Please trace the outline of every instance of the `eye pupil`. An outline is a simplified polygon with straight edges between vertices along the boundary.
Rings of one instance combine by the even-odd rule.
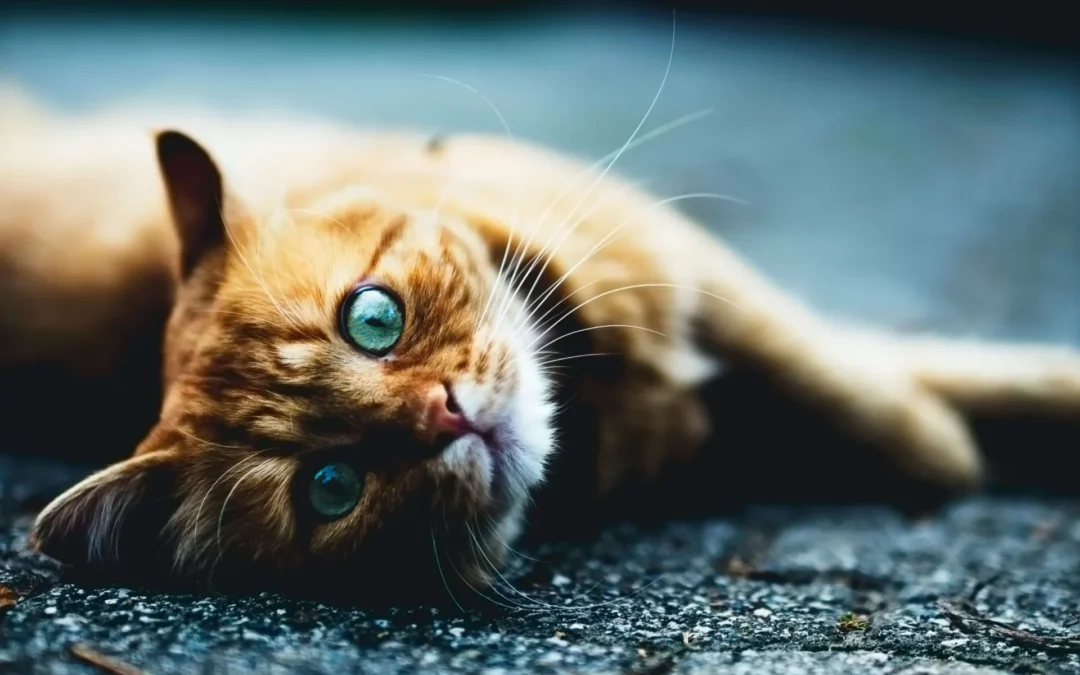
[[[346,464],[337,463],[324,466],[313,474],[309,489],[309,495],[312,506],[319,515],[334,518],[342,516],[353,510],[359,501],[364,486],[354,470]]]
[[[373,355],[380,356],[387,354],[396,345],[402,334],[404,326],[404,314],[400,303],[395,296],[380,288],[374,287],[360,288],[350,295],[342,306],[341,328],[344,337],[361,350]]]

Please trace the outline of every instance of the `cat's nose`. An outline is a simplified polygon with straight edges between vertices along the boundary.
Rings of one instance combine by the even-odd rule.
[[[452,392],[445,384],[437,384],[428,390],[421,408],[422,416],[418,430],[422,440],[432,444],[440,444],[450,442],[475,431],[455,400]]]

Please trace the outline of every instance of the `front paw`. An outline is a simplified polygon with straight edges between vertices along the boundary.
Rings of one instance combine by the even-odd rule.
[[[809,390],[846,431],[879,449],[892,464],[911,477],[952,493],[967,492],[981,485],[984,478],[983,462],[967,423],[958,410],[907,371],[904,364],[886,351],[867,348],[864,344],[838,339],[808,361],[816,366],[806,368],[801,385]]]

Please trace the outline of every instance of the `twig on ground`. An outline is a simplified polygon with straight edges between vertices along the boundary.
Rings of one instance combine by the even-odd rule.
[[[973,633],[978,627],[1000,637],[1023,645],[1048,651],[1072,653],[1080,652],[1080,634],[1073,634],[1062,636],[1050,636],[1034,633],[985,616],[977,608],[974,603],[980,593],[1003,575],[999,573],[975,584],[968,597],[957,597],[939,600],[938,605],[945,613],[951,623],[962,631]]]
[[[103,654],[86,645],[74,644],[69,647],[70,653],[76,658],[84,662],[97,667],[111,675],[145,675],[144,671],[120,660]]]
[[[5,585],[0,584],[0,612],[15,606],[17,604],[18,594],[12,589]]]

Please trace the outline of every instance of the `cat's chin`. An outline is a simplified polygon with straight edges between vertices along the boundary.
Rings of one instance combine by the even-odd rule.
[[[470,434],[457,440],[444,451],[443,460],[449,469],[459,475],[469,475],[481,485],[475,485],[473,493],[484,500],[483,509],[493,521],[498,522],[523,504],[535,482],[527,472],[522,471],[522,467],[528,464],[524,449],[514,442],[514,434],[498,426],[483,434]]]

